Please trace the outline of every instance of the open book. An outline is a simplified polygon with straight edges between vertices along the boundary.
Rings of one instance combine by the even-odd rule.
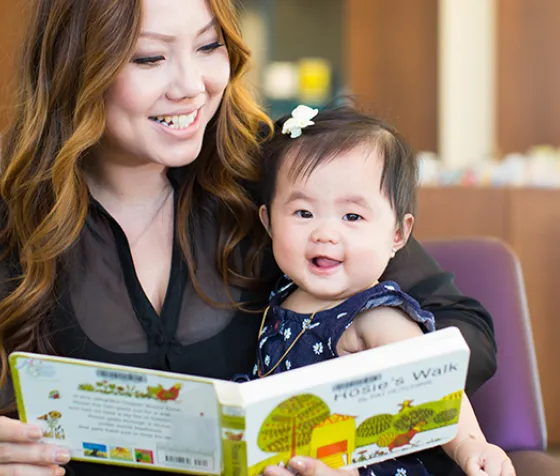
[[[419,337],[246,383],[237,383],[29,353],[14,353],[9,357],[21,421],[40,425],[44,430],[44,442],[68,446],[73,459],[106,464],[132,466],[183,473],[249,476],[260,474],[266,465],[286,464],[292,455],[305,455],[321,459],[332,467],[359,466],[440,445],[455,437],[470,351],[458,329],[450,328]]]

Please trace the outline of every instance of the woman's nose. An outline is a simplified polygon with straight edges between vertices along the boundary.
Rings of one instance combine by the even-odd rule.
[[[176,101],[186,98],[194,98],[205,91],[204,79],[200,68],[195,59],[190,59],[184,61],[177,65],[174,72],[174,77],[167,94],[168,98]]]

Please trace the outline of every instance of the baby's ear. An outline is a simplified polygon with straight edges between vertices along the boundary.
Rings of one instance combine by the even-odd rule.
[[[414,222],[414,218],[412,214],[406,214],[400,225],[401,226],[397,225],[394,238],[393,247],[394,252],[398,251],[405,246],[411,234]]]
[[[267,231],[269,235],[270,236],[271,236],[270,223],[268,211],[266,206],[265,205],[261,205],[259,209],[259,217],[261,221],[261,222]]]

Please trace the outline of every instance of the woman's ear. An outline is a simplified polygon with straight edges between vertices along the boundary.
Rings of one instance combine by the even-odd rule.
[[[401,223],[397,225],[395,232],[392,251],[393,251],[393,255],[405,246],[411,234],[414,222],[414,218],[412,214],[406,214],[404,218]]]
[[[271,236],[270,223],[268,211],[267,207],[265,205],[261,205],[259,209],[259,217],[261,221],[261,222],[267,231],[269,235],[270,236]]]

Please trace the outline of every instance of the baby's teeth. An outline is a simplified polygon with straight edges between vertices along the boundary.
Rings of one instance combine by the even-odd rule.
[[[170,124],[169,123],[171,122],[172,118],[172,116],[165,116],[164,118],[166,123]]]

